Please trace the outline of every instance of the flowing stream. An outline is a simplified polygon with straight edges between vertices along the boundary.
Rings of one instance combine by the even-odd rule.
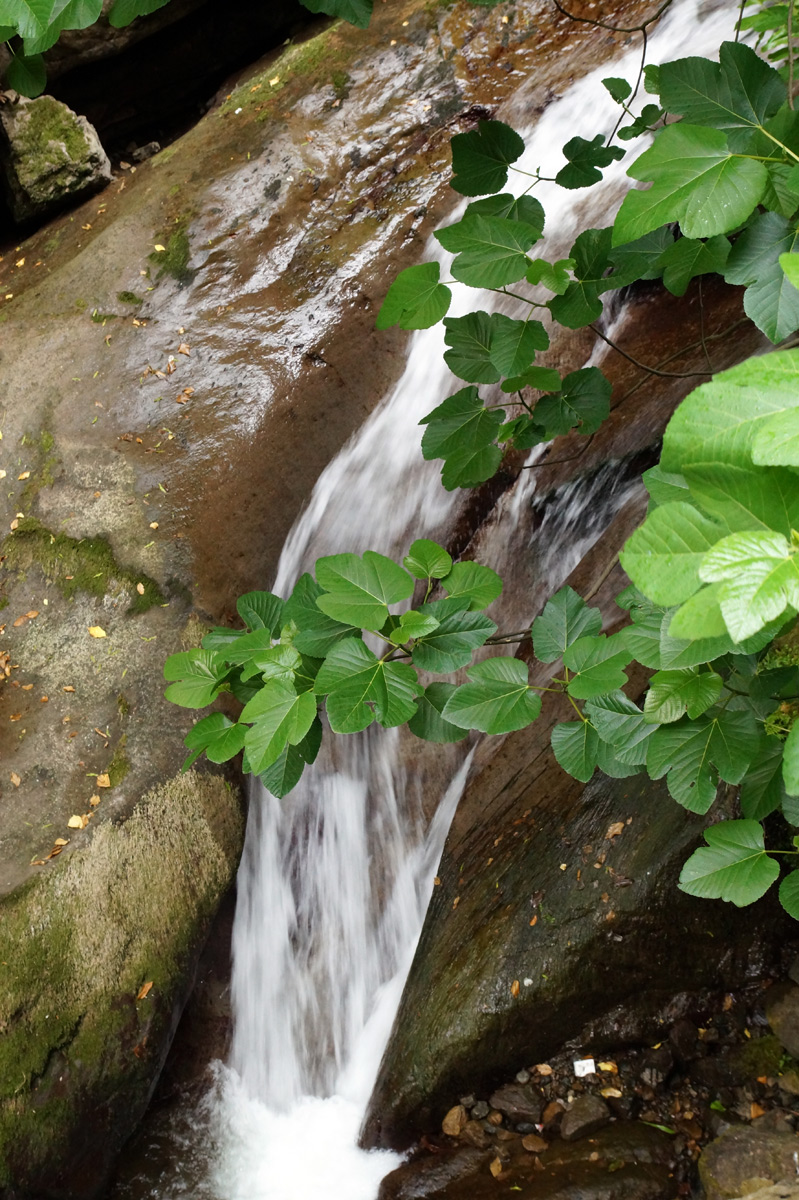
[[[380,1179],[401,1161],[398,1155],[358,1150],[358,1131],[414,951],[449,824],[466,780],[470,756],[454,751],[451,782],[436,806],[400,749],[404,734],[375,727],[360,735],[327,740],[319,759],[286,800],[277,801],[256,783],[252,790],[233,939],[234,1034],[231,1056],[183,1148],[186,1157],[203,1158],[205,1179],[173,1179],[146,1194],[160,1197],[195,1196],[229,1200],[375,1200]],[[439,465],[422,462],[417,420],[453,391],[453,380],[442,359],[443,337],[439,328],[412,335],[405,374],[357,435],[325,470],[283,550],[273,590],[283,595],[319,555],[370,548],[400,558],[414,536],[444,536],[458,500],[440,486]],[[540,592],[494,605],[500,628],[522,628],[605,528],[630,491],[611,471],[573,488],[534,535],[525,526],[535,487],[535,472],[522,472],[481,541],[480,557],[502,573],[515,553],[534,555]],[[524,134],[528,147],[520,166],[528,171],[560,161],[561,147],[568,138],[612,128],[618,110],[599,82],[607,74],[636,77],[640,53],[631,49],[612,66],[600,68],[551,105],[533,128],[524,129],[525,86],[503,115]],[[536,189],[549,218],[544,257],[564,256],[578,228],[610,223],[617,204],[627,161],[609,170],[603,187],[571,194],[546,183]],[[733,28],[731,7],[681,0],[651,38],[650,60],[709,51]],[[456,292],[454,312],[495,307],[496,296]],[[432,238],[423,257],[449,259]],[[510,187],[522,192],[528,180],[511,172]],[[202,1129],[203,1150],[187,1147]]]

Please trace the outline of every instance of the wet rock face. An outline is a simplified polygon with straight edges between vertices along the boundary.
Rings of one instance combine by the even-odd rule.
[[[799,1138],[795,1133],[774,1133],[760,1130],[739,1128],[730,1130],[708,1146],[703,1153],[699,1163],[699,1173],[707,1200],[732,1200],[765,1190],[766,1194],[776,1184],[786,1181],[795,1181]]]
[[[0,168],[3,185],[14,219],[19,223],[48,214],[75,200],[97,191],[111,181],[110,163],[95,131],[87,120],[50,96],[43,96],[33,100],[22,98],[0,105]]]
[[[799,1058],[799,987],[787,983],[769,990],[766,1005],[766,1016],[773,1031],[786,1051],[794,1058]]]

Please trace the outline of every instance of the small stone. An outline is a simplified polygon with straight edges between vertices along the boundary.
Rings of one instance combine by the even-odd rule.
[[[769,990],[765,1000],[765,1013],[772,1030],[789,1054],[795,1058],[799,1058],[799,987],[791,983],[776,985]]]
[[[677,1059],[682,1063],[689,1063],[699,1056],[699,1047],[698,1028],[689,1020],[685,1018],[676,1022],[669,1032],[669,1042]]]
[[[543,1138],[535,1134],[531,1133],[522,1138],[522,1145],[525,1150],[534,1153],[541,1153],[548,1148],[549,1143]]]
[[[502,1128],[498,1128],[496,1136],[498,1142],[508,1142],[518,1140],[520,1136],[517,1132]]]
[[[526,1121],[536,1124],[540,1121],[542,1104],[540,1096],[534,1088],[523,1084],[509,1084],[495,1091],[490,1098],[490,1102],[493,1108],[499,1110],[513,1122]]]
[[[781,1091],[791,1096],[799,1096],[799,1071],[793,1069],[779,1076],[777,1080],[777,1085]]]
[[[790,1114],[783,1109],[775,1108],[756,1117],[751,1123],[752,1128],[776,1133],[793,1134],[794,1128]]]
[[[495,1109],[492,1109],[489,1113],[487,1119],[490,1126],[497,1127],[503,1124],[503,1113]]]
[[[490,1109],[489,1104],[481,1100],[474,1104],[473,1103],[471,1114],[474,1119],[479,1120],[483,1120],[488,1117]]]
[[[545,1127],[554,1127],[558,1126],[563,1117],[566,1106],[562,1100],[557,1099],[552,1101],[546,1105],[542,1113],[541,1122]]]
[[[786,1179],[796,1178],[795,1156],[799,1147],[799,1140],[795,1134],[786,1134],[763,1131],[744,1126],[736,1126],[706,1146],[699,1160],[699,1175],[708,1200],[725,1200],[729,1198],[745,1196]]]
[[[610,1122],[610,1112],[606,1103],[599,1097],[590,1094],[586,1094],[576,1098],[565,1113],[560,1128],[561,1136],[567,1141],[573,1141],[593,1133]]]
[[[515,1077],[515,1081],[520,1084],[527,1084],[530,1080],[531,1077],[529,1072],[524,1069],[518,1072]]]
[[[459,1103],[467,1109],[471,1109],[475,1105],[476,1101],[476,1097],[471,1094],[460,1098]]]
[[[522,1135],[524,1135],[536,1132],[537,1127],[536,1124],[528,1122],[518,1122],[515,1126],[516,1132]]]
[[[471,1120],[466,1123],[461,1132],[461,1140],[479,1149],[485,1149],[491,1145],[492,1139],[484,1129],[479,1121],[475,1120]]]
[[[454,1137],[459,1137],[464,1127],[468,1121],[468,1115],[465,1107],[459,1104],[450,1109],[445,1116],[442,1122],[442,1130],[444,1134]]]

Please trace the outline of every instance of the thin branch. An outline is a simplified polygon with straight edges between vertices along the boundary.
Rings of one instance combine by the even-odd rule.
[[[714,373],[712,371],[676,372],[667,372],[644,364],[623,350],[603,333],[592,323],[589,327],[595,332],[598,337],[614,350],[637,367],[655,376],[671,378],[682,378],[705,377]]]
[[[739,8],[739,14],[735,29],[735,42],[738,42],[741,34],[741,26],[746,0],[741,0]]]
[[[743,317],[717,333],[706,335],[705,341],[710,342],[724,339],[738,328],[744,325],[750,326],[749,318]],[[667,365],[676,359],[684,357],[701,346],[701,341],[695,341],[668,356],[657,365],[659,369]],[[614,407],[617,408],[630,397],[642,386],[645,380],[641,380],[629,389]]]
[[[794,55],[792,26],[794,5],[794,0],[789,0],[788,5],[787,25],[788,51],[788,102],[790,109],[794,108],[793,90],[794,68]]]
[[[558,0],[553,0],[554,5],[563,15],[576,22],[580,22],[607,29],[613,32],[626,33],[644,32],[647,26],[657,21],[662,14],[672,4],[673,0],[665,0],[653,16],[643,23],[629,28],[620,27],[601,20],[575,15],[566,10]]]
[[[556,460],[544,459],[538,462],[524,466],[520,470],[529,470],[552,466],[559,465],[573,461],[581,457],[590,447],[595,435],[592,433],[578,451],[574,454]]]
[[[713,366],[708,350],[704,327],[704,309],[702,285],[702,277],[700,276],[698,280],[699,310],[700,340],[705,359],[712,375],[714,372]]]

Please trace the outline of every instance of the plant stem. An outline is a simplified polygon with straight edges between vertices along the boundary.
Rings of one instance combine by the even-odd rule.
[[[713,371],[675,372],[667,372],[644,364],[623,350],[593,324],[589,326],[597,336],[613,349],[637,367],[655,376],[673,378],[683,378],[704,377],[712,375]]]

